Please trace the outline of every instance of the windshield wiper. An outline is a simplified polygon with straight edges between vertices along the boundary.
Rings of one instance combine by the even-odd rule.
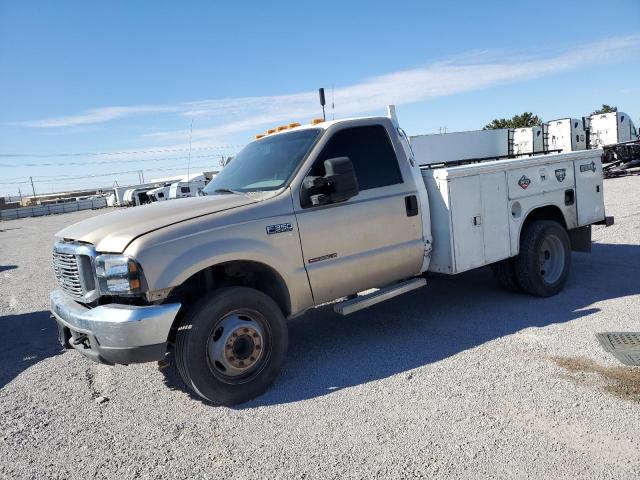
[[[231,189],[225,188],[214,189],[213,193],[224,193],[233,194],[246,195],[246,193],[244,192],[239,191]]]

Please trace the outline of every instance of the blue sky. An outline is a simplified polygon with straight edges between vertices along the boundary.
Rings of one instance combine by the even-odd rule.
[[[383,114],[387,103],[397,103],[400,121],[409,133],[433,133],[445,125],[449,131],[478,129],[493,119],[531,110],[545,119],[585,115],[603,103],[615,104],[640,124],[640,1],[526,2],[387,2],[153,2],[19,1],[1,0],[0,9],[0,195],[29,191],[28,177],[33,175],[37,192],[136,182],[140,168],[148,179],[186,170],[190,124],[193,120],[192,165],[197,168],[218,164],[219,155],[233,153],[261,130],[292,121],[306,121],[319,115],[315,89],[324,85],[329,100],[335,87],[335,117]]]

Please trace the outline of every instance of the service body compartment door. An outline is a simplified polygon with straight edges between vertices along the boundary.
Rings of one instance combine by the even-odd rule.
[[[509,219],[507,190],[505,172],[496,172],[481,175],[482,207],[482,217],[484,241],[484,259],[486,264],[492,263],[509,257],[511,253]]]
[[[456,273],[484,265],[484,237],[482,221],[482,206],[481,183],[479,174],[471,176],[462,177],[451,180],[449,186],[451,206],[451,217],[453,236],[455,267]]]
[[[577,216],[578,226],[588,225],[604,219],[605,215],[604,208],[602,167],[600,158],[596,156],[595,157],[574,162],[576,190]]]
[[[550,164],[540,165],[519,169],[511,170],[507,172],[509,195],[510,200],[534,196],[563,189],[574,189],[574,171],[571,162],[557,162]]]

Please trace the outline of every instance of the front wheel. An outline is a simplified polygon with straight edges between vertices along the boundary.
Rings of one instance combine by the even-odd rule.
[[[523,291],[532,295],[543,297],[553,296],[561,291],[565,284],[570,270],[571,262],[571,250],[569,237],[567,231],[555,221],[540,220],[533,222],[526,226],[521,235],[520,248],[520,253],[514,260],[514,267],[517,283]]]
[[[254,289],[243,287],[230,287],[216,291],[193,306],[187,314],[178,329],[175,346],[175,358],[177,369],[186,385],[202,398],[218,405],[233,405],[247,401],[263,393],[275,379],[285,359],[288,341],[286,321],[278,305],[267,295]]]

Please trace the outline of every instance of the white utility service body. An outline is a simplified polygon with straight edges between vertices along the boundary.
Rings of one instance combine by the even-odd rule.
[[[568,230],[602,221],[605,217],[602,190],[601,150],[535,156],[530,158],[503,160],[436,169],[423,169],[422,174],[428,192],[433,248],[429,270],[441,273],[455,274],[515,256],[519,253],[519,242],[522,223],[532,209],[547,205],[560,206]]]

